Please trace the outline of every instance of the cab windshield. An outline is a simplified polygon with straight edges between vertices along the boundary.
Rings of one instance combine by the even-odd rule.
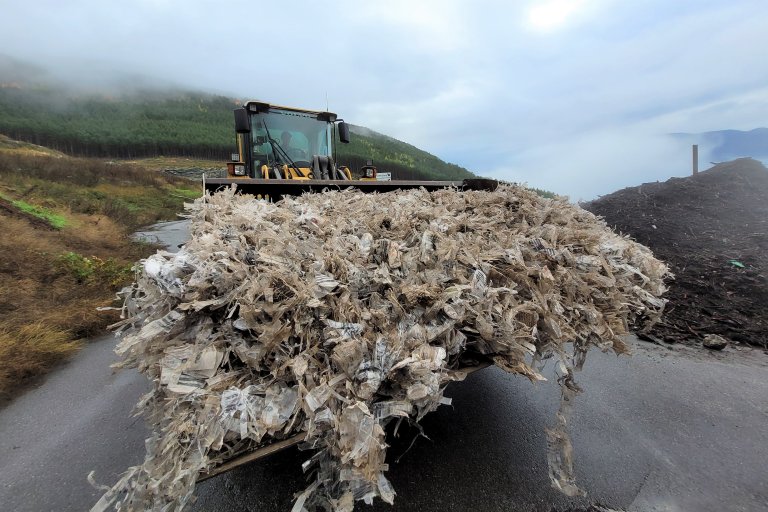
[[[308,167],[314,155],[330,156],[331,152],[329,145],[329,123],[323,120],[318,120],[316,116],[308,113],[285,111],[272,109],[268,112],[251,114],[253,160],[256,168],[264,164],[301,164]]]

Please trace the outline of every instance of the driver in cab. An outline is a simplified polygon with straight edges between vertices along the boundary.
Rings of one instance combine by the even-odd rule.
[[[281,147],[287,152],[288,152],[290,147],[290,143],[292,139],[292,137],[291,133],[287,131],[283,131],[281,135]]]
[[[300,159],[305,158],[305,152],[301,149],[290,145],[293,138],[291,133],[287,131],[283,131],[280,136],[281,141],[280,144],[281,148],[293,159]]]

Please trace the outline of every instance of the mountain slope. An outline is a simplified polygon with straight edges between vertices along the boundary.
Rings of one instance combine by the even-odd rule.
[[[231,98],[177,89],[124,89],[119,93],[97,92],[95,88],[87,92],[55,81],[38,69],[8,58],[0,59],[0,133],[15,139],[41,145],[75,156],[122,158],[128,159],[159,156],[180,156],[225,161],[235,147],[232,110],[243,102]],[[395,179],[460,179],[474,176],[464,168],[444,162],[438,158],[413,146],[356,125],[352,128],[353,142],[347,145],[337,144],[339,162],[356,169],[371,159],[382,171],[391,171]]]
[[[727,130],[712,131],[697,134],[683,133],[677,133],[672,136],[691,144],[700,144],[700,150],[708,154],[711,159],[717,162],[726,161],[743,157],[751,157],[768,163],[768,128],[757,128],[749,131]]]
[[[25,87],[16,85],[0,88],[0,132],[15,139],[49,147],[74,156],[132,158],[144,156],[169,155],[191,156],[224,160],[233,145],[234,137],[231,125],[232,100],[223,97],[181,92],[140,91],[115,97],[94,94],[62,93],[51,86]]]
[[[353,168],[358,168],[371,159],[382,171],[393,171],[398,179],[413,179],[458,180],[475,177],[472,173],[457,165],[445,162],[433,155],[414,146],[396,139],[361,126],[351,125],[350,129],[352,136],[349,144],[336,143],[340,162],[345,163]]]

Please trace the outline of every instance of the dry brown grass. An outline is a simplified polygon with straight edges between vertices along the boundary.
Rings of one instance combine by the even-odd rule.
[[[94,159],[49,156],[49,155],[30,154],[25,151],[13,151],[5,150],[0,152],[0,174],[21,174],[27,177],[39,178],[51,182],[68,183],[75,184],[81,187],[92,187],[100,183],[108,183],[151,186],[158,187],[180,181],[168,175],[149,171],[145,168],[138,165],[124,164],[116,164]]]
[[[162,156],[160,157],[151,157],[132,160],[125,160],[124,163],[129,164],[134,164],[151,169],[161,171],[167,169],[212,168],[225,168],[226,164],[220,160],[211,160],[191,158]]]
[[[0,134],[0,152],[4,151],[19,154],[23,154],[33,156],[46,156],[65,157],[66,155],[58,151],[46,147],[33,144],[12,139],[4,135]]]
[[[83,216],[76,219],[76,226],[66,227],[60,231],[37,229],[22,218],[2,215],[0,219],[5,234],[0,239],[0,362],[0,398],[7,398],[8,394],[30,377],[41,374],[74,352],[80,345],[80,340],[103,332],[104,327],[116,319],[114,313],[98,312],[96,307],[113,305],[114,292],[123,284],[125,275],[96,270],[85,278],[78,275],[62,256],[67,254],[84,255],[82,261],[112,261],[112,268],[125,269],[152,249],[133,242],[107,219],[96,222]]]
[[[114,305],[115,292],[131,279],[130,265],[154,251],[154,247],[132,241],[129,235],[136,226],[173,218],[182,208],[183,200],[177,196],[188,192],[181,185],[158,174],[135,166],[114,165],[80,159],[40,157],[12,153],[0,150],[0,193],[12,199],[21,200],[52,210],[66,218],[66,225],[60,229],[51,229],[23,215],[0,209],[0,359],[0,403],[6,401],[31,378],[41,375],[76,351],[86,339],[104,332],[104,327],[118,318],[113,312],[98,312],[97,307]]]
[[[0,329],[0,359],[3,363],[0,367],[0,390],[10,390],[31,378],[44,373],[61,360],[75,352],[80,347],[81,342],[72,340],[70,333],[66,331],[54,329],[42,322],[24,325],[15,330]]]

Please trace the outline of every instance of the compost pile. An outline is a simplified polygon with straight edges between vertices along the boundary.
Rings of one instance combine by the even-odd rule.
[[[615,234],[590,213],[564,200],[547,200],[521,187],[503,186],[493,192],[407,190],[372,196],[355,191],[333,191],[270,203],[224,191],[190,204],[191,240],[176,254],[160,252],[139,264],[135,284],[122,292],[125,299],[118,349],[124,367],[136,367],[156,384],[139,404],[154,426],[143,465],[130,468],[93,509],[179,510],[191,500],[196,478],[239,452],[304,431],[304,449],[312,450],[304,466],[312,484],[296,498],[295,510],[322,508],[350,512],[356,500],[393,502],[395,493],[385,476],[385,426],[392,421],[416,421],[449,400],[442,395],[447,384],[461,375],[457,370],[466,354],[484,354],[504,370],[542,381],[540,362],[553,356],[563,397],[554,428],[548,431],[550,473],[553,483],[567,494],[578,494],[571,470],[571,447],[564,427],[571,398],[578,389],[571,372],[582,364],[590,345],[623,354],[628,347],[617,337],[655,322],[663,308],[665,267],[645,247]]]
[[[759,161],[745,158],[717,165],[696,175],[624,189],[584,205],[587,209],[605,218],[608,224],[651,248],[656,256],[668,263],[675,278],[666,297],[669,301],[663,319],[644,335],[654,341],[663,340],[669,342],[698,342],[709,334],[716,334],[729,339],[768,348],[768,209],[768,171]]]

